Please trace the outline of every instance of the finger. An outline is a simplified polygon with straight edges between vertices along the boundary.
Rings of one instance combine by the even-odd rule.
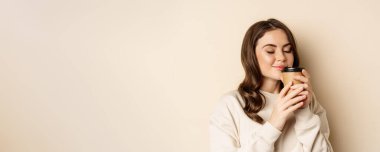
[[[304,104],[304,102],[298,102],[300,103],[295,104],[297,105],[291,106],[287,109],[284,111],[288,113],[293,112],[298,109],[302,107]]]
[[[304,69],[303,68],[302,73],[305,77],[310,78],[312,76]]]
[[[295,90],[291,91],[285,96],[283,100],[286,101],[287,101],[293,98],[297,95],[302,91],[303,91],[303,90],[302,86],[301,88],[299,88]]]
[[[296,89],[300,88],[301,87],[305,89],[306,91],[309,87],[309,85],[305,83],[303,84],[296,84],[292,86],[291,85],[291,89],[295,90]]]
[[[299,102],[305,99],[307,97],[304,95],[300,96],[299,96],[292,99],[287,102],[283,105],[283,109],[287,109],[293,105],[294,105]]]
[[[309,91],[303,91],[298,94],[299,95],[308,95],[309,93]]]
[[[290,82],[284,86],[284,88],[280,91],[279,95],[280,97],[284,97],[287,93],[292,85],[293,84],[292,81]]]
[[[301,87],[305,88],[305,84],[295,84],[291,86],[291,89],[294,89],[292,90],[297,89]]]
[[[307,77],[298,75],[293,78],[296,80],[298,80],[304,83],[308,83],[309,81],[309,79]]]

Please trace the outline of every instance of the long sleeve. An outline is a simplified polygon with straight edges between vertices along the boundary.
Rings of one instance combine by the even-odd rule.
[[[218,104],[215,110],[212,114],[210,118],[209,130],[210,140],[210,151],[213,152],[237,152],[240,147],[238,132],[235,121],[230,110],[225,103],[218,103]]]
[[[257,124],[257,128],[250,128],[254,130],[253,133],[248,136],[248,140],[246,145],[242,145],[239,135],[241,124],[241,117],[237,111],[237,107],[236,103],[238,103],[235,98],[231,96],[222,98],[222,100],[217,106],[214,112],[210,118],[210,124],[209,128],[210,134],[210,151],[213,152],[274,152],[274,144],[278,138],[282,133],[267,122],[263,125]]]
[[[308,152],[332,152],[333,150],[331,145],[329,141],[329,136],[330,132],[326,115],[326,112],[320,104],[316,100],[315,94],[313,96],[313,100],[309,107],[300,110],[295,113],[296,122],[295,126],[295,130],[297,138],[300,143],[299,151]]]

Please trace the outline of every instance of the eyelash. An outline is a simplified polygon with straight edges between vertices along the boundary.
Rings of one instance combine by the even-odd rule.
[[[274,51],[267,51],[268,54],[274,54]],[[284,51],[282,52],[288,53],[292,53],[292,50],[288,50],[290,51]]]

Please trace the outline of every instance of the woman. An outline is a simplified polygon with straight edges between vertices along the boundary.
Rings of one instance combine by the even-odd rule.
[[[292,85],[292,82],[283,85],[281,81],[281,71],[286,67],[299,67],[299,59],[295,40],[290,30],[282,23],[274,18],[269,20],[257,22],[248,29],[243,41],[241,53],[241,58],[243,66],[245,70],[245,78],[239,86],[238,90],[230,92],[222,97],[215,110],[210,117],[210,135],[211,145],[210,147],[212,152],[299,152],[319,151],[328,152],[333,151],[329,139],[329,129],[325,111],[322,106],[318,103],[315,97],[311,86],[309,73],[305,70],[302,71],[303,76],[299,76],[294,78],[304,83]]]

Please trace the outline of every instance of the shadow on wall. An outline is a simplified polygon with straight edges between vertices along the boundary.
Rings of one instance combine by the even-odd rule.
[[[319,64],[320,60],[316,57],[310,52],[315,52],[319,50],[314,50],[312,44],[307,41],[302,41],[298,40],[297,45],[299,48],[299,53],[301,61],[301,66],[305,68],[309,71],[312,76],[312,85],[317,98],[321,105],[325,108],[327,112],[327,116],[329,124],[330,131],[330,135],[329,139],[335,151],[340,151],[337,146],[333,146],[338,144],[338,129],[336,124],[340,122],[332,121],[330,120],[337,120],[336,111],[332,102],[337,101],[344,100],[334,94],[334,90],[339,89],[333,87],[336,85],[323,85],[326,84],[333,84],[332,76],[327,73],[322,73],[317,71],[324,71],[324,65]]]

